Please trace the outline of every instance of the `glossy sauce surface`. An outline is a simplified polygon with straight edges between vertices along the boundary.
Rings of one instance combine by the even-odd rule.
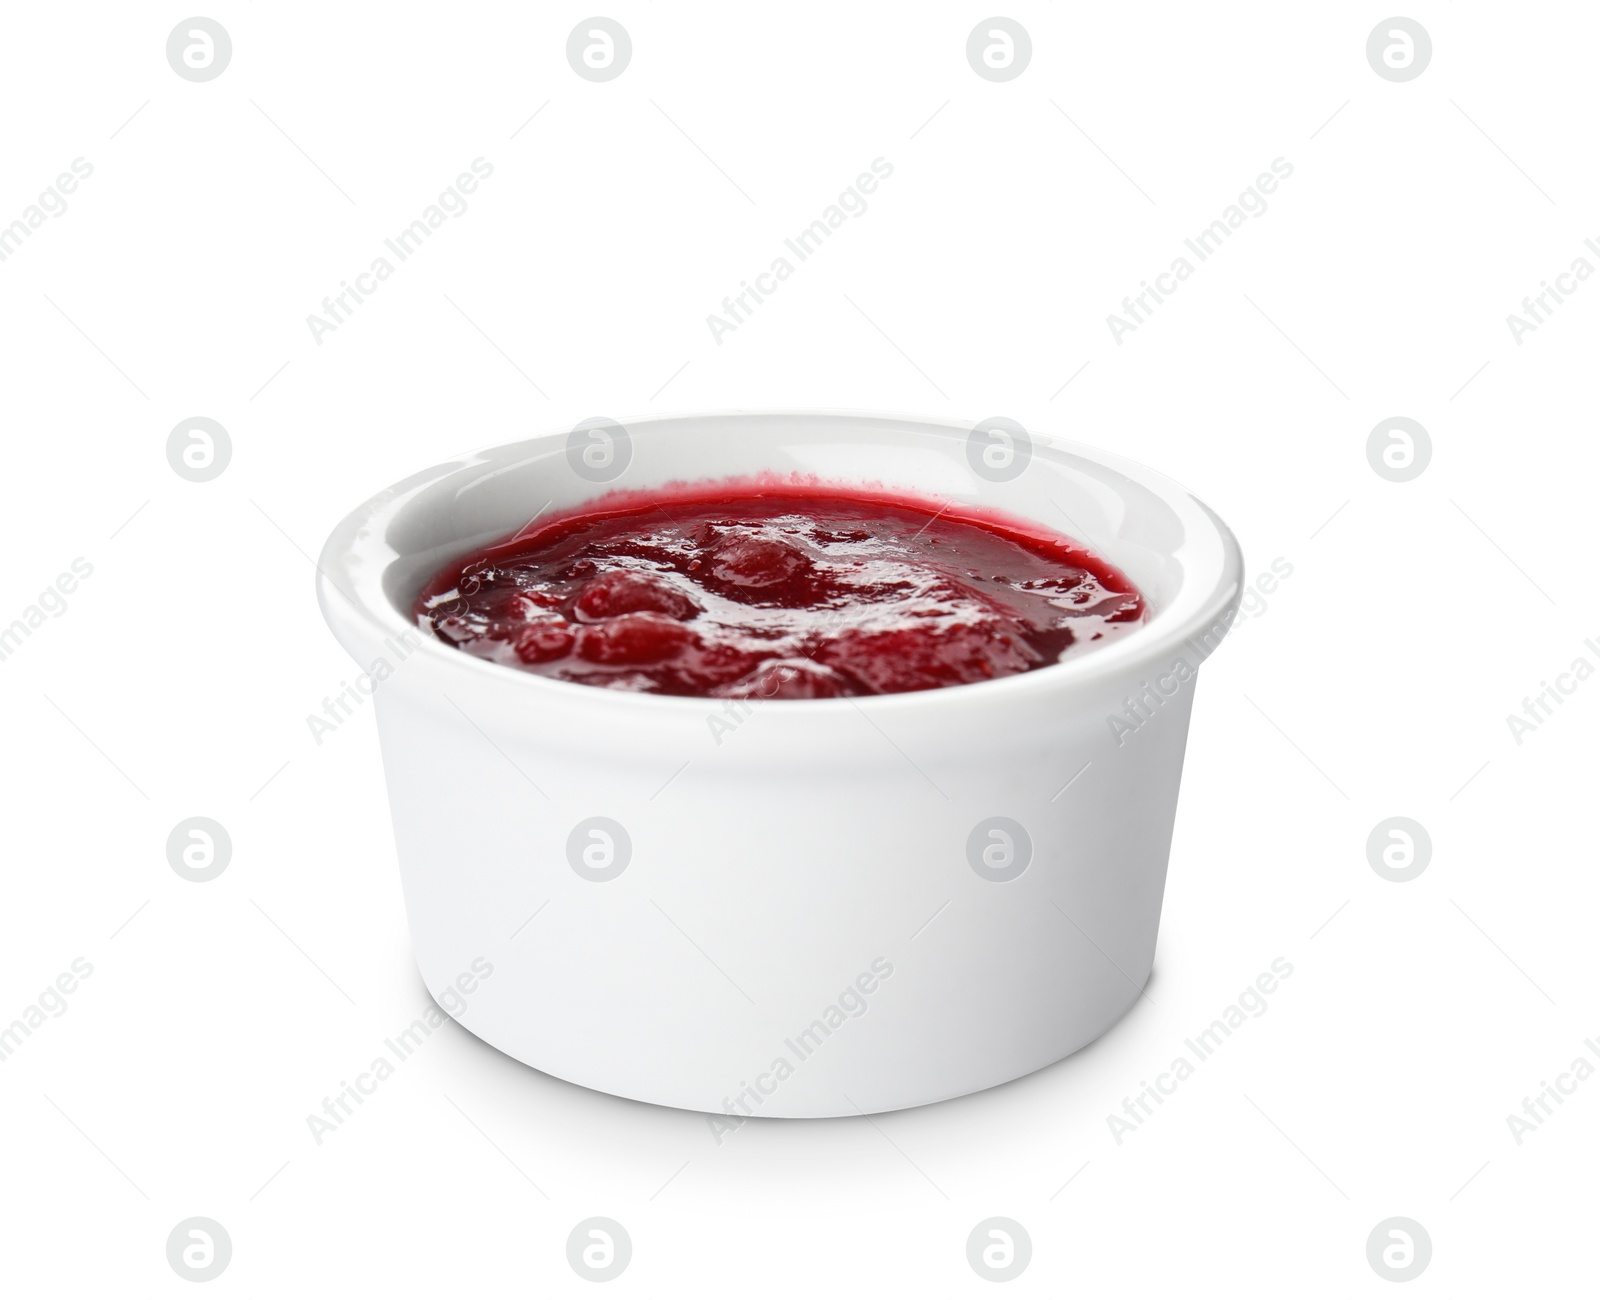
[[[774,481],[615,495],[561,518],[529,524],[517,536],[450,565],[425,586],[414,608],[419,624],[464,651],[521,670],[588,685],[638,692],[730,698],[823,698],[913,691],[985,681],[1053,664],[1099,647],[1144,621],[1146,605],[1130,581],[1079,543],[1043,527],[893,493]]]

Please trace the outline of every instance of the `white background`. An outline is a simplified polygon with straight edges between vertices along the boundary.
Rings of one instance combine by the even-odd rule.
[[[993,1214],[1023,1223],[1035,1249],[1018,1294],[1387,1294],[1364,1252],[1373,1225],[1399,1214],[1425,1225],[1434,1253],[1415,1295],[1495,1295],[1591,1280],[1600,1081],[1589,1080],[1519,1146],[1505,1120],[1600,1035],[1594,968],[1593,679],[1519,746],[1504,721],[1600,637],[1592,574],[1593,370],[1600,288],[1586,284],[1518,346],[1505,318],[1600,235],[1594,154],[1596,13],[1585,7],[1417,6],[1435,50],[1422,77],[1394,85],[1366,63],[1374,6],[1014,6],[1035,45],[1031,66],[1005,85],[978,78],[963,53],[980,6],[619,4],[634,59],[612,83],[581,81],[564,57],[578,7],[219,5],[233,62],[211,83],[180,80],[163,54],[179,8],[9,6],[0,51],[0,223],[14,220],[79,156],[94,174],[0,266],[0,348],[7,443],[0,624],[19,616],[76,556],[94,574],[1,665],[8,828],[0,955],[0,1024],[82,956],[94,973],[1,1067],[0,1286],[9,1294],[191,1294],[164,1259],[168,1231],[193,1214],[223,1223],[235,1252],[215,1294],[589,1294],[564,1257],[567,1231],[592,1214],[624,1223],[635,1253],[614,1294],[986,1294],[964,1256],[968,1230]],[[1034,1076],[975,1097],[868,1120],[759,1122],[718,1146],[701,1116],[612,1099],[538,1075],[449,1024],[320,1147],[305,1121],[426,1003],[410,957],[370,707],[317,746],[304,721],[353,671],[315,610],[310,556],[338,517],[383,485],[462,450],[608,416],[745,406],[860,408],[1013,419],[1150,463],[1197,491],[1237,530],[1252,577],[1281,556],[1294,570],[1201,675],[1151,996],[1094,1046]],[[895,168],[869,206],[720,346],[704,319],[879,156]],[[1295,967],[1270,1005],[1120,1146],[1106,1120],[1278,956]],[[319,346],[305,320],[479,156],[495,168],[470,204]],[[1294,175],[1145,325],[1116,344],[1105,319],[1280,156]],[[220,879],[194,885],[167,866],[167,832],[192,814],[226,825],[235,853]],[[1368,831],[1393,814],[1427,826],[1434,858],[1412,883],[1381,880],[1365,859]],[[167,433],[194,414],[221,421],[234,443],[226,473],[194,485],[167,466]],[[1421,421],[1434,442],[1427,471],[1395,485],[1367,465],[1367,434],[1395,414]]]

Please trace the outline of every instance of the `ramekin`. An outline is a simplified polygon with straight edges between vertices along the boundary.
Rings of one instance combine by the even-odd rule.
[[[335,528],[320,557],[319,602],[331,629],[375,687],[375,709],[410,931],[420,972],[439,1003],[481,1039],[543,1072],[610,1094],[725,1116],[819,1117],[894,1110],[983,1090],[1053,1063],[1103,1034],[1138,998],[1152,967],[1196,673],[1230,626],[1240,594],[1241,554],[1228,528],[1188,491],[1136,463],[996,420],[978,426],[864,414],[736,412],[627,422],[587,420],[574,431],[497,446],[411,475],[360,506]],[[1153,611],[1147,623],[1111,644],[1063,663],[982,684],[852,699],[741,702],[631,694],[551,680],[474,658],[416,628],[410,613],[417,591],[441,566],[528,523],[614,491],[769,472],[898,489],[1040,521],[1087,543],[1137,583]]]

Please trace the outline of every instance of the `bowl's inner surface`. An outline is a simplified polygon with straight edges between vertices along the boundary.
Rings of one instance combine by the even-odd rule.
[[[422,479],[388,522],[383,538],[394,554],[381,578],[389,606],[408,622],[418,591],[444,564],[513,533],[537,515],[565,511],[618,490],[649,490],[671,484],[772,474],[806,476],[831,484],[893,490],[993,509],[1034,521],[1079,540],[1125,573],[1144,594],[1156,620],[1182,587],[1185,526],[1173,507],[1153,491],[1109,466],[1035,442],[1016,477],[999,479],[981,455],[988,441],[975,444],[963,428],[883,418],[762,414],[647,421],[617,438],[615,432],[540,439],[508,445]]]

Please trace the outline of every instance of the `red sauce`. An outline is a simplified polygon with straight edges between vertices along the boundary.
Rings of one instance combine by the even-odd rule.
[[[1037,524],[888,492],[773,480],[724,483],[646,493],[615,493],[566,516],[532,523],[512,538],[448,566],[427,584],[414,607],[419,624],[462,650],[525,671],[593,686],[679,696],[818,698],[913,691],[989,680],[1055,664],[1126,633],[1146,616],[1144,600],[1128,579],[1078,543]]]

